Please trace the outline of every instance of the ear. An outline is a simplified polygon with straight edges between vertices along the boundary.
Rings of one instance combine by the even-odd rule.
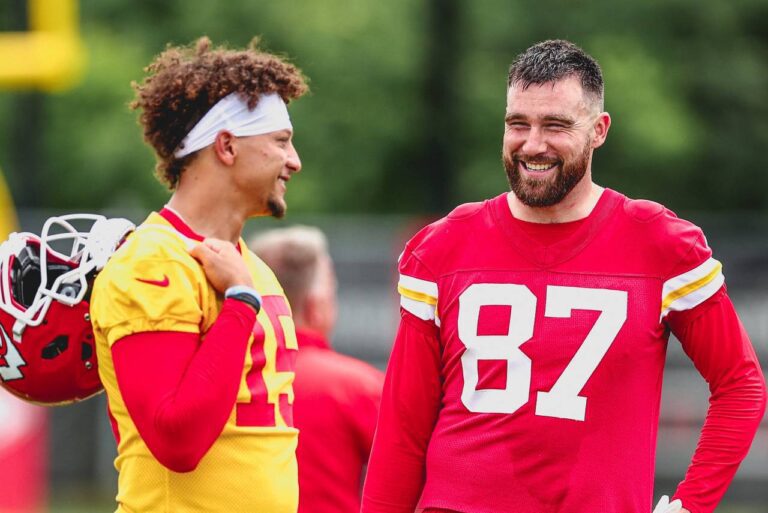
[[[236,137],[230,132],[226,130],[222,130],[217,135],[213,144],[213,151],[219,161],[223,164],[227,166],[233,165],[237,156]]]
[[[604,143],[607,137],[607,134],[611,124],[611,117],[606,111],[599,114],[594,126],[595,136],[592,143],[592,148],[598,148]]]
[[[306,326],[311,329],[316,329],[320,326],[322,326],[323,320],[323,313],[318,296],[309,290],[303,299],[302,310],[301,315],[302,313],[303,320]]]

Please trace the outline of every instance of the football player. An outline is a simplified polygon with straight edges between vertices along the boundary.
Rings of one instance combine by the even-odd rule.
[[[145,138],[156,152],[158,177],[174,192],[166,206],[146,218],[96,278],[91,305],[100,376],[106,390],[110,416],[117,444],[117,512],[158,512],[295,513],[297,505],[296,431],[292,419],[293,360],[297,347],[292,319],[284,293],[267,266],[248,250],[240,235],[248,217],[284,214],[287,182],[301,169],[286,104],[307,91],[299,69],[253,44],[243,51],[214,46],[204,37],[191,47],[169,47],[150,64],[146,78],[135,86],[137,95],[132,107],[141,110],[140,120]]]
[[[409,240],[399,261],[401,320],[389,363],[379,421],[365,485],[363,513],[424,511],[546,513],[644,513],[652,511],[654,461],[663,368],[669,333],[674,333],[711,389],[710,406],[691,465],[671,501],[664,497],[655,511],[713,512],[750,446],[766,405],[765,383],[755,353],[726,292],[722,270],[700,229],[655,202],[631,199],[592,181],[592,155],[605,142],[612,120],[603,107],[603,78],[598,62],[570,42],[555,40],[536,44],[517,57],[509,71],[502,156],[511,191],[484,202],[462,205]]]
[[[337,308],[336,279],[325,236],[319,229],[306,226],[294,226],[289,228],[275,229],[260,233],[248,245],[274,272],[283,287],[291,305],[300,350],[296,361],[295,400],[295,422],[301,433],[297,451],[299,474],[299,513],[359,513],[362,477],[371,449],[384,377],[382,372],[366,363],[334,351],[328,340],[335,325]]]

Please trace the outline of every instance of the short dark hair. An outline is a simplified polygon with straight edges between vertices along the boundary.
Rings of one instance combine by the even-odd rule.
[[[584,91],[595,98],[602,105],[604,94],[604,86],[601,68],[596,60],[575,44],[565,40],[546,40],[532,46],[517,56],[509,70],[507,86],[520,85],[524,90],[533,84],[542,84],[558,81],[573,76],[579,77]]]
[[[207,37],[201,37],[191,46],[168,46],[145,70],[147,74],[141,83],[132,83],[137,95],[130,107],[141,110],[139,121],[143,128],[145,140],[153,147],[157,156],[156,174],[172,191],[177,186],[183,169],[196,157],[197,152],[178,159],[173,154],[184,138],[197,123],[218,101],[231,93],[238,93],[247,101],[250,108],[254,108],[263,94],[276,93],[286,102],[301,96],[307,91],[307,85],[300,70],[282,58],[260,50],[258,38],[254,38],[246,49],[235,50],[220,46],[215,48]]]

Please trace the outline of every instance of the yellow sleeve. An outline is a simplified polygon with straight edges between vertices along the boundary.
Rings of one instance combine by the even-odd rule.
[[[97,277],[94,286],[90,309],[94,327],[104,335],[110,347],[118,340],[130,334],[151,331],[177,331],[193,333],[203,333],[207,328],[204,324],[204,297],[208,287],[201,269],[188,255],[137,255],[129,248],[124,252],[118,252]]]

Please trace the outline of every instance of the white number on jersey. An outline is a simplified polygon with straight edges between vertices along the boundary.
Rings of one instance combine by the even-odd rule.
[[[513,413],[528,401],[531,378],[531,360],[518,348],[533,336],[537,298],[527,286],[516,284],[473,284],[459,296],[458,330],[460,339],[467,348],[461,358],[464,382],[461,400],[468,410],[478,413]],[[545,317],[569,318],[573,310],[592,310],[601,312],[598,319],[574,356],[549,392],[537,392],[536,415],[584,421],[587,398],[579,394],[615,339],[627,317],[627,292],[614,290],[556,286],[547,286]],[[511,306],[512,311],[507,335],[477,335],[480,307],[491,305]],[[504,389],[477,389],[479,360],[505,360],[507,364],[507,381]]]

